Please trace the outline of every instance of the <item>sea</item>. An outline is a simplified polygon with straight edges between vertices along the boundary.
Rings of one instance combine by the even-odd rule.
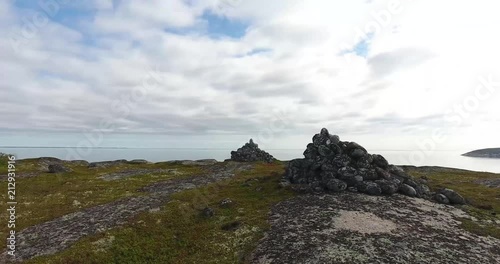
[[[43,157],[54,157],[69,160],[86,160],[90,162],[124,159],[128,160],[137,159],[143,159],[153,162],[176,160],[214,159],[221,161],[230,158],[231,149],[212,149],[192,148],[190,149],[182,148],[177,149],[173,148],[93,148],[83,150],[79,149],[59,147],[60,148],[42,147],[37,148],[27,147],[18,147],[14,148],[0,148],[0,152],[12,154],[16,155],[16,159],[21,159]],[[470,150],[440,151],[425,152],[417,150],[369,150],[369,152],[383,155],[390,163],[398,165],[431,166],[437,166],[455,168],[476,171],[500,173],[500,159],[466,157],[461,154]],[[265,150],[279,160],[289,160],[297,158],[303,158],[303,149],[267,149]]]

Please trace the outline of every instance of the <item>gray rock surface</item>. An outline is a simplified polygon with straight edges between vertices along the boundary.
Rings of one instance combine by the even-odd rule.
[[[248,262],[258,264],[308,264],[343,263],[370,264],[374,263],[419,264],[427,263],[444,264],[500,263],[500,240],[492,237],[482,237],[461,229],[459,218],[474,219],[461,209],[432,202],[424,199],[412,198],[398,194],[391,196],[371,196],[345,192],[333,194],[302,195],[280,203],[274,206],[270,214],[271,227],[252,254]]]

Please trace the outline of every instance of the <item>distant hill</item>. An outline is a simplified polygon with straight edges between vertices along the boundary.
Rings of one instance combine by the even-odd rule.
[[[500,148],[487,148],[489,149],[485,149],[475,150],[461,155],[466,156],[473,157],[492,158],[500,158]]]

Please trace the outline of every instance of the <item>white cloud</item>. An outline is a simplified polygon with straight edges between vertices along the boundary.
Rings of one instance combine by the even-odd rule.
[[[268,144],[274,147],[304,147],[297,135],[306,135],[306,140],[322,126],[330,125],[331,133],[342,133],[343,138],[391,134],[391,142],[370,140],[367,146],[404,146],[409,135],[426,137],[433,128],[451,129],[452,124],[438,120],[450,109],[473,94],[479,84],[478,77],[491,75],[499,82],[500,40],[495,34],[495,28],[500,22],[495,10],[498,4],[493,1],[477,1],[473,3],[450,1],[400,1],[400,12],[390,13],[388,7],[391,1],[310,1],[233,1],[221,9],[218,1],[184,1],[178,0],[141,2],[123,0],[117,7],[110,1],[84,7],[95,12],[93,16],[72,27],[53,21],[38,30],[36,37],[24,40],[18,53],[13,52],[10,38],[0,39],[1,95],[0,109],[6,114],[0,117],[3,129],[79,131],[98,127],[101,119],[112,114],[111,105],[117,100],[129,97],[148,75],[151,68],[159,67],[163,81],[156,89],[149,91],[144,100],[132,103],[130,115],[116,117],[120,132],[189,133],[206,134],[235,133],[256,137],[261,128],[268,128],[276,109],[287,109],[290,122],[286,133],[291,136]],[[467,131],[480,135],[486,124],[493,129],[500,129],[498,101],[500,88],[486,100],[462,124],[474,126]],[[205,12],[213,12],[232,20],[249,24],[243,38],[211,38],[206,31]],[[2,1],[0,5],[1,34],[8,37],[13,24],[22,27],[21,17],[29,13],[11,6],[11,2]],[[361,33],[368,34],[367,28],[373,31],[367,58],[352,54],[339,56],[340,51],[357,44]],[[466,145],[457,133],[449,144]],[[20,110],[12,111],[13,104]]]

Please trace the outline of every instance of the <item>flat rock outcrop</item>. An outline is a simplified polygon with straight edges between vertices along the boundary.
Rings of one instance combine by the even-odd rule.
[[[307,263],[396,263],[400,264],[427,263],[461,263],[465,264],[476,263],[500,263],[500,240],[492,237],[482,237],[464,230],[460,226],[460,219],[475,219],[462,210],[453,206],[438,204],[430,201],[397,194],[389,197],[361,195],[346,192],[337,194],[307,194],[298,196],[275,205],[272,209],[270,216],[271,227],[252,254],[248,262],[261,264],[268,263],[282,264]]]
[[[250,141],[236,151],[232,151],[231,154],[231,160],[233,161],[244,162],[249,162],[262,161],[270,163],[276,160],[273,156],[266,152],[262,150],[258,147],[258,144],[254,143],[252,139],[250,139]]]
[[[323,128],[320,133],[313,136],[312,143],[308,144],[304,153],[304,158],[290,161],[286,170],[285,179],[296,185],[300,186],[304,189],[316,192],[340,192],[344,191],[359,192],[371,195],[391,195],[399,193],[412,197],[431,199],[444,203],[462,204],[466,201],[457,193],[450,189],[443,190],[438,194],[431,192],[428,186],[414,179],[399,167],[392,165],[381,155],[371,154],[363,147],[355,142],[341,141],[339,136],[330,134],[327,129]],[[448,199],[444,199],[436,198],[440,193]]]

